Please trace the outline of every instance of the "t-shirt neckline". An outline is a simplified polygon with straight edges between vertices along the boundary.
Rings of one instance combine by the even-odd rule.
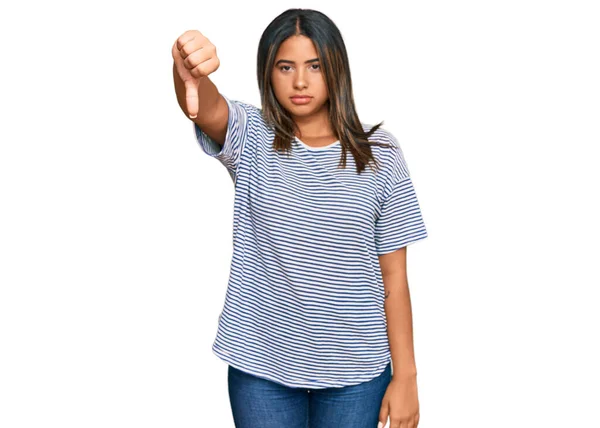
[[[324,146],[318,147],[313,147],[308,145],[302,141],[297,137],[295,137],[295,140],[306,149],[311,150],[318,151],[328,149],[337,145],[341,142],[338,140],[334,142]]]

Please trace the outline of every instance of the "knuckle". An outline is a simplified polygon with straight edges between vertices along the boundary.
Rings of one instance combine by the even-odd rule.
[[[184,63],[188,65],[189,68],[193,68],[196,64],[196,59],[194,54],[193,53],[191,54],[186,56],[184,60]]]
[[[205,48],[208,42],[209,43],[207,38],[203,35],[202,34],[198,34],[195,39],[196,40],[198,41],[200,47]]]
[[[201,64],[194,68],[195,71],[196,69],[197,75],[196,77],[200,77],[208,75],[207,74],[207,70],[205,65],[203,64]]]

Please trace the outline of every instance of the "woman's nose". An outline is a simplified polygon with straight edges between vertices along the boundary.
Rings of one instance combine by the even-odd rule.
[[[305,79],[304,73],[303,71],[299,71],[295,76],[294,81],[294,87],[297,88],[303,88],[307,86],[306,77]]]

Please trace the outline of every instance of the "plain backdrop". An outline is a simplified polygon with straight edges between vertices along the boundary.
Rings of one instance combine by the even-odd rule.
[[[599,427],[599,261],[600,27],[597,1],[445,1],[341,3],[330,1],[231,2],[31,2],[4,6],[0,22],[2,66],[0,84],[0,425],[4,428],[234,427],[227,392],[227,365],[210,352],[226,292],[232,249],[233,184],[224,166],[203,153],[195,140],[192,123],[178,107],[173,86],[171,46],[184,31],[197,28],[217,46],[221,66],[211,77],[223,95],[260,106],[256,72],[256,51],[261,34],[274,17],[290,7],[315,8],[327,14],[340,28],[348,50],[357,109],[362,122],[383,124],[402,144],[430,237],[408,248],[408,259],[422,428]]]

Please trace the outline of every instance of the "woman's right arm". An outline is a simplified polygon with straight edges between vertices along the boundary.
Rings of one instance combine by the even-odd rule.
[[[229,112],[227,103],[213,82],[207,76],[219,68],[220,63],[216,53],[216,47],[204,36],[198,30],[190,30],[182,34],[173,45],[172,52],[174,60],[173,69],[174,85],[178,103],[183,112],[194,122],[211,138],[220,145],[224,145],[227,129]]]

